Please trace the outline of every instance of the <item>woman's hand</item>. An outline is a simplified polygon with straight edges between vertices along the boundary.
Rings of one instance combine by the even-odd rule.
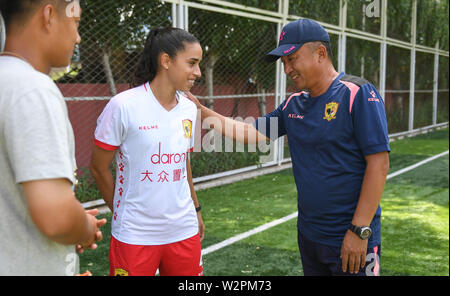
[[[198,221],[199,231],[200,240],[201,242],[204,238],[205,230],[205,226],[200,212],[197,212]]]

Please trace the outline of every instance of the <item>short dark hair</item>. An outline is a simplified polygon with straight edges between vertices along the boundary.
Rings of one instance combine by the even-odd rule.
[[[330,42],[326,41],[314,41],[316,42],[312,42],[312,49],[315,50],[319,45],[323,45],[326,49],[329,60],[332,61],[332,54]]]
[[[37,10],[37,8],[45,2],[45,0],[0,0],[0,13],[2,14],[5,24],[7,30],[11,24],[12,20],[23,21],[33,13]],[[66,0],[47,0],[47,2],[52,3],[61,7],[63,7],[59,4],[66,3]]]
[[[320,43],[324,46],[325,46],[327,53],[328,56],[331,61],[333,56],[332,53],[331,46],[330,42],[326,41],[320,41]]]
[[[160,54],[164,53],[168,54],[171,58],[175,58],[178,52],[185,49],[184,44],[185,42],[190,43],[199,43],[198,39],[183,29],[169,27],[167,28],[158,27],[151,29],[146,40],[144,48],[141,54],[131,83],[131,87],[135,87],[150,81],[151,82],[157,74]]]

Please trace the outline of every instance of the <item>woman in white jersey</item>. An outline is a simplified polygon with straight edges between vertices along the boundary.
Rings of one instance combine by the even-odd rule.
[[[158,268],[161,275],[203,275],[200,244],[204,234],[204,226],[200,212],[200,207],[193,186],[188,153],[193,150],[194,130],[197,113],[197,106],[184,96],[183,92],[189,90],[201,75],[199,64],[202,58],[202,50],[198,40],[186,31],[176,28],[156,28],[151,30],[138,63],[131,89],[117,95],[111,99],[98,119],[95,134],[95,143],[92,155],[91,170],[102,196],[112,212],[112,228],[109,258],[110,262],[110,275],[154,275]],[[109,167],[114,158],[117,164],[115,183]]]

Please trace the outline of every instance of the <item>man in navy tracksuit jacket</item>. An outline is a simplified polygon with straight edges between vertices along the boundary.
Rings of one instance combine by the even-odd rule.
[[[390,151],[384,101],[374,86],[364,79],[336,72],[331,61],[330,39],[328,34],[320,24],[307,18],[288,23],[282,30],[278,47],[266,55],[267,61],[272,62],[281,57],[285,72],[292,80],[299,91],[292,94],[272,112],[257,120],[253,126],[231,120],[203,106],[190,94],[202,113],[202,118],[215,117],[220,119],[221,124],[212,126],[223,134],[248,144],[253,139],[259,141],[287,135],[298,194],[298,243],[305,275],[378,275],[381,249],[380,201],[384,188],[389,165],[388,155]],[[233,129],[223,127],[231,122]],[[271,124],[274,120],[278,123],[276,128]]]

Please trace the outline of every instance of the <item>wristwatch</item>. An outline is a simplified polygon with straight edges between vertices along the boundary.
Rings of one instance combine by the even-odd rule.
[[[351,223],[349,229],[357,235],[358,235],[358,237],[364,240],[368,239],[371,236],[372,232],[371,228],[366,226],[359,227],[352,224]]]

